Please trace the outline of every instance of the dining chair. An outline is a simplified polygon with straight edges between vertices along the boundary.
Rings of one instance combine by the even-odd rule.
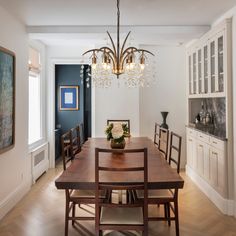
[[[80,152],[81,150],[81,146],[80,131],[80,127],[79,125],[75,127],[70,130],[71,132],[71,143],[72,157],[74,158],[76,154]]]
[[[107,125],[111,124],[112,123],[119,123],[126,124],[128,129],[128,131],[127,135],[130,135],[130,120],[124,120],[118,119],[120,120],[110,119],[112,120],[108,119],[107,121]]]
[[[149,190],[148,193],[148,205],[163,205],[164,207],[164,217],[148,217],[148,221],[167,221],[169,226],[171,225],[171,221],[175,221],[176,235],[177,236],[179,236],[179,225],[178,204],[178,190],[177,188],[175,189],[165,189]],[[182,141],[182,137],[177,134],[171,131],[170,140],[169,162],[170,166],[173,162],[176,166],[177,173],[179,173],[180,167],[181,145]],[[138,199],[143,199],[143,191],[136,191],[135,194],[135,198]],[[171,216],[171,215],[171,210],[173,214],[173,216]]]
[[[141,149],[107,149],[95,148],[95,178],[96,190],[95,217],[95,227],[96,235],[98,236],[102,235],[104,230],[125,231],[133,230],[136,231],[142,231],[142,235],[147,236],[148,234],[148,210],[147,197],[148,193],[147,184],[148,180],[147,157],[147,148]],[[105,189],[108,193],[114,190],[124,190],[125,192],[129,191],[142,190],[144,194],[144,198],[140,202],[124,201],[119,201],[116,203],[112,201],[105,201],[103,202],[99,201],[100,197],[100,191]],[[100,164],[104,162],[100,159],[103,159],[109,157],[106,155],[115,155],[118,154],[125,154],[127,158],[130,158],[139,156],[142,160],[140,166],[134,165],[136,166],[118,167],[112,166]],[[140,172],[141,180],[136,183],[122,183],[122,176],[131,172],[139,174]],[[103,182],[100,177],[106,173],[112,172],[117,172],[117,178],[115,183],[111,183]]]
[[[166,160],[168,159],[168,155],[169,139],[169,130],[162,127],[157,123],[155,123],[154,138],[154,144],[156,144],[160,152],[162,153]]]
[[[73,159],[71,146],[72,139],[71,135],[71,131],[68,131],[62,135],[61,138],[61,153],[63,164],[63,169],[66,170],[67,163],[71,161]]]
[[[95,191],[93,190],[80,190],[66,189],[65,192],[66,199],[65,220],[65,236],[68,236],[68,232],[69,222],[71,219],[73,227],[74,225],[76,220],[93,220],[96,218],[93,216],[76,216],[76,205],[81,206],[81,204],[95,204]],[[67,168],[67,162],[72,161],[73,161],[73,157],[67,160],[69,161],[65,162],[63,157],[63,166],[65,171]],[[71,136],[71,131],[69,131],[63,135],[62,138],[68,138],[72,139]],[[69,148],[72,145],[67,145],[63,147],[63,152],[61,153],[66,153]],[[108,197],[103,191],[101,194],[100,192],[101,200],[103,200],[107,197]]]

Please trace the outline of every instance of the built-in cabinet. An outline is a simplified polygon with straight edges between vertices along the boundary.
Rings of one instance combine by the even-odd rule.
[[[227,175],[226,170],[227,166],[226,143],[226,141],[221,140],[193,129],[191,128],[187,128],[187,162],[189,167],[194,171],[209,184],[218,192],[223,196],[227,196]]]
[[[227,77],[228,65],[227,61],[229,57],[227,50],[227,45],[229,36],[230,21],[226,21],[224,22],[209,34],[204,37],[198,41],[189,48],[187,53],[188,63],[188,74],[189,80],[188,93],[190,97],[199,97],[199,95],[204,97],[225,96],[226,89],[227,85]]]
[[[187,88],[188,100],[187,113],[188,115],[186,132],[187,148],[187,173],[199,187],[219,208],[223,213],[232,214],[227,201],[233,198],[233,188],[232,184],[233,166],[233,141],[232,89],[232,50],[231,19],[227,19],[213,28],[198,40],[187,47],[187,52],[186,56],[188,69],[187,74]],[[211,114],[211,122],[206,122],[198,121],[196,117],[200,117],[202,104],[206,104],[204,108],[206,113]]]

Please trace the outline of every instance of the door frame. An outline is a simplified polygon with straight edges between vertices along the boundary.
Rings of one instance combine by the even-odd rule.
[[[55,66],[58,65],[79,65],[86,64],[86,65],[90,64],[89,61],[81,57],[77,57],[79,58],[53,58],[49,59],[48,75],[47,86],[47,116],[46,114],[47,120],[47,136],[49,144],[49,167],[51,168],[55,168]],[[96,136],[95,135],[95,89],[92,85],[91,90],[91,102],[92,118],[91,122],[92,126],[92,137]]]

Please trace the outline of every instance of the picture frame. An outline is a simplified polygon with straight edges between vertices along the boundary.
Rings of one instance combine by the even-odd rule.
[[[3,153],[13,148],[15,144],[15,59],[15,53],[7,49],[0,46],[0,153]]]
[[[60,107],[58,108],[62,111],[68,111],[79,110],[79,86],[74,86],[70,85],[68,86],[60,86],[60,103],[59,101]]]

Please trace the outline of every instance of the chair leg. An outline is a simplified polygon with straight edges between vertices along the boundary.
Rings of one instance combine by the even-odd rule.
[[[75,217],[75,212],[76,204],[73,203],[72,213],[72,217]],[[75,222],[74,218],[72,221],[72,226],[74,226]]]
[[[167,206],[167,214],[169,219],[168,220],[168,226],[171,226],[170,213],[170,203],[168,203]]]
[[[176,232],[176,236],[179,236],[179,223],[178,208],[178,200],[175,200],[174,203],[175,214],[174,212],[175,216],[175,224]]]
[[[164,216],[167,221],[168,215],[167,204],[165,202],[164,207]]]
[[[69,219],[69,201],[66,201],[65,217],[65,236],[68,236],[68,231],[69,221],[68,217]]]

